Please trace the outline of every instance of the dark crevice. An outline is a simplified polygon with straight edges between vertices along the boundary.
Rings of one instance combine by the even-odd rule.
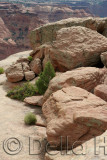
[[[104,66],[104,65],[100,59],[99,61],[96,65],[92,66],[98,68],[103,68]]]
[[[97,31],[98,33],[103,34],[104,30],[105,30],[105,26],[103,25],[101,26],[97,29]]]

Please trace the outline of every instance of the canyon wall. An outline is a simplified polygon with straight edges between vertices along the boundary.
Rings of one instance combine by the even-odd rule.
[[[56,22],[56,21],[72,17],[86,17],[93,16],[89,11],[82,9],[72,9],[72,7],[65,5],[59,4],[53,5],[49,5],[27,4],[20,4],[10,3],[0,2],[0,33],[3,33],[1,34],[0,35],[0,60],[1,60],[12,54],[17,52],[31,49],[28,36],[31,30],[38,27],[48,23],[51,22]]]

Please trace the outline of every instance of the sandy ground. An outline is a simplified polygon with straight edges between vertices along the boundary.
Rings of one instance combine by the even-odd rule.
[[[36,107],[36,106],[33,107],[25,105],[25,103],[13,100],[5,96],[6,95],[8,86],[4,83],[4,85],[0,85],[0,160],[43,160],[44,158],[44,154],[42,150],[42,154],[39,155],[34,155],[37,154],[38,153],[39,143],[34,140],[44,141],[44,138],[46,138],[46,131],[45,127],[40,127],[35,125],[33,126],[26,126],[24,123],[24,118],[25,114],[29,112],[33,112],[38,115],[42,115],[42,112],[40,107]],[[29,155],[29,149],[31,153],[31,154],[35,154],[33,155]],[[30,141],[29,143],[29,139],[30,137]],[[0,79],[2,77],[1,75]]]

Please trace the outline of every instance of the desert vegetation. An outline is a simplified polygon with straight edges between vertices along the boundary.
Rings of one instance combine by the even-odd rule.
[[[1,66],[0,68],[0,74],[3,74],[4,72],[4,70]]]
[[[39,78],[34,85],[29,82],[27,82],[21,85],[14,88],[7,93],[7,96],[13,99],[16,99],[22,101],[27,97],[29,97],[37,95],[41,94],[40,95],[44,94],[48,87],[50,81],[54,76],[55,78],[55,72],[53,67],[51,63],[49,62],[47,62],[45,66],[44,70],[39,76]]]
[[[33,57],[32,56],[28,56],[28,60],[31,61],[32,61]]]
[[[36,85],[38,93],[42,95],[43,94],[45,93],[48,87],[50,80],[55,77],[55,72],[53,67],[51,63],[49,62],[47,62],[45,66],[44,71],[39,75],[39,79],[36,81]]]
[[[33,113],[29,113],[25,115],[24,121],[26,125],[34,125],[35,124],[37,120],[35,115]]]

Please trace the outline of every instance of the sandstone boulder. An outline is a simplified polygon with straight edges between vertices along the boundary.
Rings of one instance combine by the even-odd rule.
[[[105,52],[101,54],[101,60],[105,67],[107,68],[107,52]]]
[[[31,80],[35,78],[35,73],[32,71],[26,71],[28,72],[24,72],[25,76],[25,78],[27,81]]]
[[[20,81],[24,78],[24,74],[22,64],[20,63],[16,63],[18,64],[14,64],[9,67],[6,71],[5,73],[6,73],[7,78],[9,82],[16,82]]]
[[[38,28],[37,28],[31,32],[30,37],[30,42],[33,49],[34,49],[42,44],[44,44],[48,42],[52,42],[51,43],[55,40],[56,40],[56,32],[63,28],[66,28],[74,26],[83,26],[89,28],[93,30],[95,30],[100,33],[106,36],[107,38],[107,18],[94,18],[91,17],[87,18],[70,18],[63,20],[53,23],[50,23]]]
[[[56,38],[53,42],[52,44],[44,45],[38,48],[37,49],[34,53],[34,57],[38,58],[42,58],[40,59],[43,60],[43,66],[45,66],[46,62],[50,60],[54,67],[56,71],[64,72],[65,71],[80,67],[91,66],[96,66],[99,64],[100,60],[100,54],[107,51],[107,38],[103,36],[96,31],[83,27],[79,26],[74,26],[76,27],[63,28],[56,32]]]
[[[49,86],[44,96],[44,101],[46,101],[49,96],[54,92],[63,88],[63,87],[74,86],[80,87],[87,90],[88,91],[93,92],[94,88],[98,85],[102,83],[104,80],[105,75],[107,72],[107,70],[105,69],[100,69],[93,67],[83,67],[70,71],[68,71],[57,76],[50,81]]]
[[[94,92],[95,95],[101,98],[106,101],[107,101],[107,85],[101,84],[102,85],[97,85],[99,86],[95,87]]]
[[[30,64],[30,67],[33,72],[35,72],[35,74],[39,75],[40,74],[42,70],[41,61],[39,58],[35,58],[37,59],[32,60]]]
[[[24,99],[24,103],[25,101],[28,105],[29,104],[36,106],[37,105],[38,106],[42,106],[43,101],[42,103],[43,100],[43,96],[31,96],[33,97],[28,97]]]
[[[45,156],[45,160],[106,160],[106,154],[104,154],[104,148],[106,152],[106,143],[104,143],[104,137],[106,142],[107,138],[107,130],[105,133],[101,135],[86,142],[80,146],[72,150],[66,151],[57,151],[59,150],[52,151],[48,151]],[[102,147],[104,146],[105,148]]]
[[[96,96],[83,89],[76,87],[73,86],[71,87],[64,88],[52,94],[49,98],[44,104],[42,110],[47,122],[47,136],[48,142],[52,145],[54,145],[59,148],[62,143],[63,150],[66,146],[66,138],[69,137],[68,144],[68,148],[75,147],[81,142],[86,141],[97,136],[102,134],[107,128],[107,103],[103,100]],[[61,136],[63,137],[61,141]]]

